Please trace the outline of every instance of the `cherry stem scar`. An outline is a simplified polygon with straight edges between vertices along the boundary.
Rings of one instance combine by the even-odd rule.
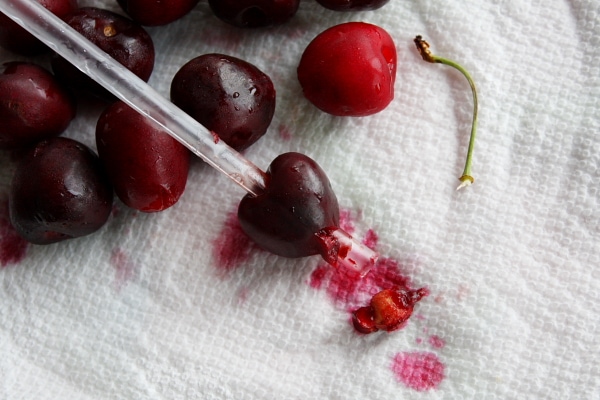
[[[470,138],[466,160],[462,176],[458,179],[462,182],[457,188],[458,190],[470,185],[475,181],[471,174],[472,161],[472,157],[476,135],[478,112],[478,98],[475,84],[469,72],[463,67],[454,61],[441,57],[433,55],[430,50],[428,42],[426,41],[420,35],[415,37],[414,42],[423,60],[432,63],[439,63],[447,65],[456,69],[466,78],[471,88],[473,97],[473,106],[474,108]]]

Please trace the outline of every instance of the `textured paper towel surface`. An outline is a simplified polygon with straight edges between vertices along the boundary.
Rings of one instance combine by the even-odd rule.
[[[375,12],[337,13],[305,0],[292,22],[271,30],[239,31],[214,18],[204,0],[187,17],[166,27],[148,29],[157,47],[156,67],[149,83],[166,96],[175,71],[193,56],[216,51],[248,60],[272,77],[278,93],[276,114],[267,134],[244,154],[263,169],[280,153],[297,150],[314,158],[326,170],[342,206],[345,226],[358,237],[364,237],[386,257],[387,270],[353,287],[324,266],[317,257],[289,261],[256,249],[239,232],[233,214],[244,192],[198,160],[192,164],[186,193],[175,207],[157,215],[138,214],[118,202],[108,224],[95,235],[50,246],[24,246],[15,252],[16,240],[8,227],[5,205],[14,164],[9,154],[0,154],[1,247],[0,295],[0,399],[305,399],[309,398],[436,399],[478,398],[495,399],[600,399],[600,298],[600,23],[596,1],[394,1]],[[346,21],[367,21],[384,27],[395,40],[399,59],[395,101],[382,113],[366,118],[340,118],[324,115],[303,98],[294,73],[303,49],[314,36],[329,26]],[[397,333],[357,335],[349,323],[349,310],[365,303],[372,291],[393,281],[430,289],[430,295],[419,303],[409,324]],[[463,76],[446,66],[423,63],[411,42],[418,33],[427,38],[436,54],[458,61],[470,71],[478,85],[481,110],[473,170],[475,185],[461,192],[454,192],[463,163],[471,117],[471,93]],[[65,134],[94,148],[94,125],[102,107],[92,103],[80,106],[78,115]],[[102,5],[119,12],[115,1],[79,1],[83,5]],[[0,61],[24,59],[2,50]]]

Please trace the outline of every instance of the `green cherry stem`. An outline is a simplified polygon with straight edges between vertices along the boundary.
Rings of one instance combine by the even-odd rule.
[[[457,188],[458,190],[470,185],[475,181],[471,174],[472,157],[476,135],[478,112],[478,99],[475,84],[468,71],[463,68],[462,66],[451,60],[433,55],[429,49],[429,45],[420,35],[415,37],[414,42],[420,54],[425,61],[432,63],[439,63],[447,65],[456,69],[466,78],[471,88],[473,97],[473,104],[474,108],[470,138],[466,160],[462,176],[458,179],[462,182]]]

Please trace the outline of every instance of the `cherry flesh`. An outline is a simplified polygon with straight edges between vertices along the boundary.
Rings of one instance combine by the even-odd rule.
[[[175,21],[187,14],[195,7],[199,0],[160,0],[156,1],[140,0],[116,0],[122,9],[135,21],[142,25],[149,26],[154,26],[165,25]]]
[[[113,190],[96,154],[86,146],[74,140],[61,137],[56,137],[40,142],[26,154],[17,167],[11,185],[9,196],[9,211],[11,222],[17,231],[24,239],[36,244],[48,244],[72,238],[84,236],[96,231],[106,223],[112,209]]]
[[[267,184],[264,192],[256,196],[246,195],[239,204],[238,216],[242,229],[261,247],[277,255],[294,258],[326,253],[323,243],[318,237],[318,233],[325,229],[339,226],[339,208],[337,199],[324,172],[314,160],[302,154],[293,152],[283,154],[274,159],[267,171]]]
[[[396,330],[402,327],[412,314],[415,304],[427,295],[427,290],[423,288],[416,290],[384,289],[373,296],[369,306],[362,307],[353,312],[353,325],[357,331],[365,334],[383,330],[389,332]]]
[[[208,2],[214,14],[220,19],[231,25],[244,28],[257,28],[283,24],[292,18],[296,13],[299,7],[300,0],[209,0]]]
[[[2,65],[0,76],[0,149],[12,149],[26,146],[43,139],[58,135],[64,131],[75,116],[76,108],[74,101],[71,95],[55,78],[50,72],[38,65],[22,62],[12,62]]]
[[[208,129],[216,133],[220,139],[238,151],[246,149],[266,133],[274,114],[276,101],[275,89],[270,78],[252,64],[237,58],[220,54],[206,54],[193,59],[180,68],[172,80],[170,94],[172,102],[178,106]]]
[[[67,24],[77,31],[143,80],[147,81],[151,75],[154,65],[155,54],[153,42],[150,36],[141,25],[125,17],[107,10],[91,7],[83,7],[65,17]],[[77,88],[82,88],[104,98],[112,98],[105,89],[84,74],[62,57],[55,55],[52,60],[52,68],[58,78]]]
[[[298,78],[306,98],[321,110],[336,116],[366,116],[382,111],[394,99],[394,87],[397,64],[397,54],[393,40],[385,30],[375,25],[361,22],[350,22],[331,27],[320,34],[308,45],[303,54],[297,70]]]
[[[190,151],[150,121],[121,101],[112,104],[103,112],[98,121],[96,129],[96,142],[99,156],[114,187],[116,195],[128,206],[144,212],[152,212],[161,211],[175,204],[183,193],[186,185],[189,168]]]
[[[390,1],[388,0],[317,0],[318,3],[327,8],[336,11],[357,11],[374,10],[382,7]]]
[[[35,37],[5,15],[0,12],[0,46],[8,50],[21,55],[30,56],[38,55],[50,49]],[[63,18],[70,13],[74,11],[78,8],[78,4],[77,0],[36,0],[43,6],[59,18]]]

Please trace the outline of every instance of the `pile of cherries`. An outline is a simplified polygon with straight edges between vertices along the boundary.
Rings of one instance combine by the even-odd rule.
[[[47,244],[90,234],[103,226],[112,211],[113,193],[127,206],[145,212],[159,212],[174,205],[185,190],[191,153],[182,145],[57,55],[51,57],[52,73],[38,65],[28,62],[5,62],[0,71],[0,150],[19,150],[20,156],[9,192],[10,220],[19,234],[31,243]],[[367,116],[381,111],[392,101],[396,69],[396,50],[391,36],[380,27],[362,22],[352,22],[334,26],[319,34],[306,48],[297,69],[297,75],[306,98],[324,112],[338,116]],[[240,204],[238,215],[244,231],[263,248],[286,257],[302,257],[324,252],[318,235],[339,225],[339,206],[327,177],[314,160],[300,153],[285,153],[276,158],[267,169],[266,191],[256,196],[246,195]],[[255,143],[266,133],[275,112],[276,90],[269,76],[248,62],[225,54],[203,54],[192,59],[180,68],[171,81],[171,101],[236,150],[243,150]],[[144,0],[116,0],[128,17],[95,7],[78,8],[77,0],[37,0],[43,5],[146,82],[153,71],[155,55],[152,39],[143,26],[165,25],[182,17],[192,10],[200,0],[179,0],[151,2]],[[300,0],[277,1],[255,0],[207,0],[215,16],[229,24],[244,28],[257,28],[284,23],[295,15]],[[89,93],[108,101],[96,125],[97,153],[75,140],[59,136],[76,116],[76,93]],[[0,13],[0,46],[16,53],[31,56],[46,51],[46,47],[5,16]],[[390,0],[316,0],[323,6],[337,11],[372,10],[384,6]],[[365,322],[365,310],[361,310],[362,332],[373,331]]]

